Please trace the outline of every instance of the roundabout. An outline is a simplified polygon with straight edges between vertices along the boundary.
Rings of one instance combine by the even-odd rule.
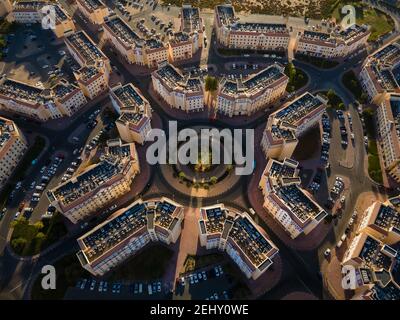
[[[178,160],[176,164],[160,164],[160,174],[170,188],[187,197],[193,198],[207,198],[220,197],[229,193],[234,187],[239,185],[242,176],[235,174],[235,164],[233,159],[228,159],[229,155],[232,151],[231,147],[226,144],[224,139],[220,136],[212,135],[209,138],[199,133],[203,130],[208,130],[219,129],[215,126],[205,125],[197,125],[186,128],[193,129],[197,134],[195,144],[198,152],[193,157],[197,161],[188,163],[183,163]],[[182,141],[177,145],[178,154],[186,154],[187,150],[185,150],[187,142]],[[205,151],[201,146],[206,144]]]

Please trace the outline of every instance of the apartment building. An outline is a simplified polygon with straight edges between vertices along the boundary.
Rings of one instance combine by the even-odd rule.
[[[398,182],[400,182],[400,121],[400,95],[392,94],[384,99],[381,103],[376,112],[377,117],[377,129],[379,137],[378,142],[380,146],[380,156],[384,166],[384,168],[388,175]]]
[[[179,30],[184,33],[188,34],[192,40],[192,48],[193,52],[195,52],[203,47],[203,43],[205,38],[205,27],[203,19],[200,16],[200,11],[198,7],[193,7],[188,4],[183,4],[181,9],[180,18],[180,26]]]
[[[11,0],[5,0],[1,2],[0,3],[0,17],[4,17],[5,16],[12,11],[12,5]]]
[[[15,114],[19,114],[36,120],[43,121],[60,118],[63,116],[62,112],[57,106],[53,98],[51,90],[44,90],[24,83],[9,79],[4,75],[0,79],[0,108]]]
[[[216,33],[217,41],[222,45],[229,48],[240,49],[262,50],[269,51],[286,51],[288,47],[290,39],[289,31],[286,24],[276,24],[247,22],[241,21],[235,14],[235,10],[231,4],[224,4],[215,7],[214,20],[214,29]]]
[[[75,77],[80,88],[86,97],[90,99],[93,99],[102,93],[104,93],[108,88],[108,82],[109,78],[102,67],[99,67],[96,65],[92,66],[87,66],[83,67],[74,73]]]
[[[355,294],[353,299],[362,300],[400,300],[400,288],[399,279],[397,275],[400,266],[400,262],[397,250],[363,231],[355,237],[350,244],[343,258],[342,266],[351,266],[355,268],[356,276],[356,280],[353,285]]]
[[[335,30],[331,33],[327,33],[314,31],[304,31],[297,40],[295,49],[296,53],[318,57],[332,59],[348,56],[359,49],[365,46],[369,37],[370,33],[369,27],[365,25],[354,25],[346,29],[340,30]]]
[[[18,128],[14,122],[6,118],[0,117],[0,189],[2,189],[27,150],[28,146],[27,142],[22,132]]]
[[[239,78],[231,79],[224,76],[219,85],[216,104],[216,108],[219,113],[226,115],[230,117],[237,115],[250,115],[262,109],[276,101],[284,95],[289,78],[284,73],[284,69],[282,65],[276,63],[253,75],[246,79]]]
[[[153,242],[159,242],[168,245],[176,242],[180,235],[181,231],[181,225],[184,218],[184,208],[177,203],[167,198],[162,198],[145,201],[139,199],[127,207],[117,211],[105,221],[78,239],[78,243],[81,250],[76,254],[83,268],[95,276],[101,276],[122,263],[128,258],[133,256],[140,250]]]
[[[70,116],[82,108],[87,102],[87,100],[82,90],[77,86],[71,83],[64,81],[59,82],[59,83],[52,87],[51,91],[53,92],[54,100],[56,105],[59,109],[62,114],[66,116]]]
[[[151,107],[148,101],[143,96],[139,90],[130,83],[123,85],[120,84],[110,89],[110,98],[113,106],[119,116],[116,122],[116,126],[120,136],[123,141],[144,144],[145,141],[151,129]]]
[[[55,23],[54,28],[50,28],[58,38],[60,38],[76,30],[75,26],[71,17],[60,5],[53,3],[49,1],[15,1],[13,5],[12,12],[15,22],[25,24],[41,23],[47,14],[48,10],[46,12],[45,7],[50,6],[54,8],[55,18]]]
[[[301,188],[301,181],[299,175],[298,162],[291,159],[285,159],[281,162],[270,158],[260,180],[259,187],[262,191],[264,198],[263,206],[267,213],[273,217],[284,229],[288,233],[293,240],[301,235],[307,235],[321,223],[328,214],[313,198],[307,191]]]
[[[104,23],[104,19],[109,15],[109,11],[107,6],[100,0],[78,0],[76,1],[78,8],[82,13],[91,23],[95,24],[100,25]]]
[[[222,204],[206,207],[200,209],[201,215],[199,222],[199,229],[200,245],[208,249],[216,249],[226,252],[233,261],[247,277],[255,280],[259,277],[272,266],[274,256],[278,253],[278,249],[267,236],[263,230],[257,225],[247,213],[241,213],[227,208]]]
[[[281,160],[291,157],[297,145],[299,137],[310,128],[318,124],[327,105],[327,100],[319,95],[315,96],[307,92],[294,100],[287,103],[279,110],[269,116],[266,127],[264,131],[261,143],[262,148],[267,158],[272,158]]]
[[[364,63],[359,76],[362,88],[367,93],[370,100],[380,103],[387,93],[400,93],[400,41],[393,42],[380,49],[367,58]]]
[[[168,63],[162,63],[157,70],[152,73],[152,84],[155,91],[170,107],[180,109],[189,112],[201,111],[204,107],[204,83],[202,78],[198,77],[193,77],[188,74],[184,74],[172,65]]]
[[[96,213],[106,205],[129,191],[132,182],[135,177],[140,171],[135,145],[132,143],[123,144],[119,139],[115,140],[108,140],[106,148],[98,163],[89,166],[82,172],[49,191],[47,195],[51,204],[57,208],[61,213],[73,223],[76,223]]]
[[[376,201],[369,207],[365,210],[358,228],[358,233],[366,233],[372,236],[376,239],[385,243],[389,245],[394,245],[400,241],[400,215],[398,211],[389,203],[383,203]]]
[[[175,32],[171,38],[170,36],[169,45],[169,61],[174,62],[191,59],[196,51],[194,51],[195,47],[193,45],[193,37],[187,33],[183,32]]]
[[[168,60],[168,47],[156,38],[149,39],[145,39],[139,36],[127,23],[117,16],[107,19],[103,26],[104,31],[103,38],[111,44],[128,63],[142,65],[150,68],[157,67],[159,63]]]

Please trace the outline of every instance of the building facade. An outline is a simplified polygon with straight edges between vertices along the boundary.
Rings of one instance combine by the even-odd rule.
[[[132,143],[122,144],[120,140],[113,141],[108,141],[106,149],[101,158],[99,163],[91,165],[82,172],[51,190],[47,194],[50,202],[60,212],[73,223],[83,220],[98,212],[102,208],[106,205],[129,191],[133,180],[140,170],[135,145]]]
[[[122,140],[126,142],[135,142],[143,145],[151,129],[151,107],[148,101],[143,96],[139,90],[130,83],[123,86],[120,84],[110,89],[110,98],[113,106],[119,116],[116,122],[117,129]]]
[[[298,138],[310,128],[318,124],[327,105],[327,100],[319,95],[315,96],[308,92],[293,100],[287,103],[279,110],[270,115],[261,141],[261,146],[267,158],[270,158],[282,160],[291,157],[298,143]]]
[[[289,78],[284,73],[284,67],[276,62],[274,65],[268,67],[244,80],[240,78],[232,80],[228,78],[223,78],[220,83],[218,89],[216,105],[217,112],[226,115],[230,117],[238,115],[250,115],[270,105],[278,100],[284,95]]]
[[[179,237],[181,232],[181,225],[184,218],[183,207],[177,203],[167,198],[163,198],[145,201],[140,199],[128,206],[117,211],[105,221],[78,239],[78,243],[81,250],[76,254],[82,266],[92,274],[96,276],[101,276],[117,266],[130,257],[134,256],[137,252],[152,242],[160,242],[166,245],[175,243]]]
[[[285,24],[253,23],[255,22],[241,22],[239,18],[235,14],[233,6],[229,4],[215,6],[214,13],[214,28],[217,40],[222,46],[234,49],[238,49],[270,51],[277,51],[286,52],[289,44],[290,38],[289,30]]]
[[[317,57],[332,59],[345,57],[362,48],[364,48],[370,35],[370,29],[365,25],[360,26],[358,25],[354,25],[344,30],[336,30],[330,33],[326,33],[313,31],[304,31],[297,40],[295,49],[296,53]]]
[[[272,266],[274,256],[278,253],[278,249],[271,241],[260,227],[258,227],[247,213],[241,213],[225,208],[224,204],[214,205],[215,206],[205,207],[200,209],[201,216],[199,222],[199,227],[200,245],[208,249],[217,249],[226,253],[247,277],[255,280],[259,277]]]
[[[6,118],[0,117],[0,190],[4,187],[9,178],[27,150],[28,146],[27,142],[22,132],[18,128],[14,122]]]
[[[185,75],[179,70],[170,64],[164,63],[159,66],[158,70],[154,71],[151,76],[153,88],[155,91],[170,107],[179,109],[188,112],[202,111],[204,108],[204,85],[202,77],[193,77],[189,75]]]
[[[281,162],[270,158],[260,180],[259,187],[262,191],[264,199],[263,206],[267,213],[273,217],[293,239],[302,234],[307,235],[321,223],[328,214],[312,197],[307,191],[301,188],[301,181],[299,175],[298,162],[291,159],[285,159]]]

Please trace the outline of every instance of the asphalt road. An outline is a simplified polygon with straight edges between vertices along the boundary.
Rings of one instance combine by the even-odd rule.
[[[40,272],[41,266],[53,261],[69,252],[77,251],[75,238],[79,232],[69,235],[68,239],[35,261],[20,261],[5,250],[0,258],[0,271],[2,275],[0,285],[1,298],[13,299],[28,298],[27,294],[30,283],[34,276]],[[45,136],[50,144],[39,161],[38,169],[46,159],[52,155],[55,150],[71,150],[77,147],[68,142],[68,137],[98,105],[103,105],[109,101],[106,96],[85,109],[58,128],[51,128],[47,126],[39,125],[20,119],[16,120],[17,125],[23,128],[29,127],[32,132]],[[302,283],[305,290],[311,292],[318,297],[322,297],[323,293],[321,279],[315,274],[315,262],[318,257],[318,251],[309,253],[296,252],[287,246],[275,236],[273,230],[267,230],[274,242],[278,245],[282,259],[297,273],[296,278]],[[333,69],[322,71],[312,66],[295,60],[294,64],[302,69],[308,74],[310,80],[307,90],[312,91],[327,90],[331,88],[348,104],[354,101],[353,97],[341,84],[341,75],[361,60],[359,56]],[[358,115],[353,114],[356,134],[356,155],[355,168],[347,169],[340,166],[333,160],[332,165],[332,175],[340,174],[350,178],[352,182],[352,194],[349,199],[348,211],[340,223],[345,225],[358,194],[376,188],[366,176],[362,165],[365,155],[363,148],[362,134],[359,134],[360,126]],[[131,73],[117,57],[106,51],[111,61],[121,72],[126,82],[132,82],[139,87],[144,95],[149,101],[156,113],[162,118],[164,128],[167,121],[171,118],[148,93],[149,76],[139,76]],[[210,50],[206,63],[218,66],[218,72],[222,72],[222,65],[237,61],[238,57],[221,57],[214,50]],[[0,249],[4,249],[4,241],[12,217],[8,216],[2,221],[0,228]],[[243,125],[243,127],[253,128],[265,123],[268,113],[261,117]],[[75,15],[78,24],[94,39],[98,40],[97,37],[79,17]],[[256,56],[248,58],[240,57],[241,61],[248,59],[254,63],[261,63],[266,61],[265,57]],[[194,125],[192,120],[181,120],[182,125]],[[231,201],[229,195],[220,201]],[[71,156],[69,152],[65,162],[68,162]],[[226,123],[218,122],[222,125],[233,127]],[[152,178],[151,183],[157,180]],[[17,197],[15,204],[19,202]],[[146,192],[142,193],[146,196]]]

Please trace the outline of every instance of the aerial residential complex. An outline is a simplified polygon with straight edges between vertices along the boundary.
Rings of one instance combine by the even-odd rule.
[[[227,115],[231,117],[235,115],[250,115],[258,111],[275,102],[284,95],[289,78],[284,73],[284,66],[276,63],[253,75],[244,80],[240,78],[230,79],[226,77],[221,80],[218,91],[216,106],[217,112]]]
[[[307,235],[316,227],[321,223],[328,214],[312,197],[307,191],[301,188],[301,182],[298,169],[299,163],[291,159],[285,159],[281,162],[270,158],[260,180],[259,187],[262,191],[264,198],[264,202],[263,206],[268,214],[269,214],[280,223],[285,230],[293,239],[303,234]]]
[[[46,10],[41,10],[46,6],[51,6],[55,11],[55,24],[54,28],[50,28],[58,38],[62,37],[71,33],[75,31],[75,26],[73,21],[69,14],[59,5],[55,5],[48,1],[17,1],[13,3],[13,8],[12,12],[15,22],[24,24],[41,23],[46,14]]]
[[[364,25],[360,26],[358,25],[354,25],[344,30],[335,30],[330,33],[326,33],[314,31],[304,31],[300,36],[296,44],[295,52],[302,54],[332,59],[347,56],[366,45],[370,32],[368,26]]]
[[[143,96],[138,89],[134,87],[131,83],[122,86],[121,84],[110,89],[110,97],[113,105],[119,116],[116,122],[117,129],[122,140],[126,142],[134,142],[142,144],[144,143],[147,136],[151,129],[151,108],[149,103]]]
[[[142,65],[150,68],[157,67],[159,63],[168,60],[168,47],[156,38],[146,39],[140,37],[130,26],[117,16],[108,19],[104,24],[104,39],[109,41],[112,45],[124,58],[128,63]]]
[[[181,232],[181,224],[184,218],[183,207],[177,203],[167,198],[163,198],[144,201],[140,199],[136,201],[127,207],[118,210],[105,221],[78,239],[78,243],[81,250],[77,254],[80,262],[84,268],[94,275],[99,276],[103,275],[113,268],[117,266],[127,259],[135,254],[151,242],[161,242],[165,244],[170,244],[175,243]]]
[[[387,93],[400,93],[400,40],[389,44],[367,58],[363,64],[363,67],[359,75],[363,89],[368,95],[370,99],[378,102],[381,102],[383,96]]]
[[[107,6],[100,0],[77,0],[76,2],[79,9],[87,19],[94,24],[100,25],[104,22],[105,16],[106,18],[109,14],[109,10]]]
[[[184,74],[178,69],[172,65],[167,63],[163,63],[158,67],[160,68],[151,74],[153,87],[155,91],[170,107],[182,110],[188,112],[201,111],[204,107],[204,85],[202,77],[193,77],[188,74]]]
[[[2,189],[9,178],[18,164],[24,154],[28,148],[27,142],[23,134],[19,129],[14,122],[6,118],[0,117],[0,189]]]
[[[82,107],[86,103],[86,99],[83,95],[82,90],[74,85],[65,82],[61,82],[50,90],[43,89],[10,79],[3,76],[0,80],[0,108],[18,114],[23,115],[36,120],[43,121],[60,118],[66,116],[70,116]]]
[[[400,95],[393,94],[385,98],[380,105],[376,112],[377,128],[379,135],[380,154],[384,165],[384,168],[390,177],[392,177],[395,181],[400,182],[400,129],[399,125],[400,115]]]
[[[242,49],[247,49],[271,51],[282,51],[287,50],[290,39],[289,30],[285,24],[275,24],[261,23],[243,22],[239,21],[239,18],[235,16],[235,12],[233,6],[229,4],[215,6],[214,23],[214,28],[216,33],[217,41],[222,45],[229,48]]]
[[[291,157],[297,145],[299,137],[310,128],[318,124],[327,105],[327,99],[317,95],[315,96],[307,92],[294,100],[287,103],[279,110],[270,115],[268,119],[261,143],[262,148],[267,158],[272,158],[281,160]]]
[[[88,166],[86,169],[55,188],[51,190],[47,194],[51,204],[55,206],[61,213],[73,223],[75,223],[97,213],[102,207],[126,193],[130,190],[131,183],[135,177],[140,171],[138,159],[134,143],[122,144],[120,140],[109,140],[106,149],[99,163]]]
[[[226,252],[235,263],[246,276],[248,278],[257,279],[266,271],[270,268],[273,263],[274,256],[278,253],[278,249],[267,237],[264,231],[254,223],[251,217],[246,213],[240,213],[226,208],[223,204],[201,208],[201,217],[199,221],[200,237],[200,244],[208,249],[216,249]]]

